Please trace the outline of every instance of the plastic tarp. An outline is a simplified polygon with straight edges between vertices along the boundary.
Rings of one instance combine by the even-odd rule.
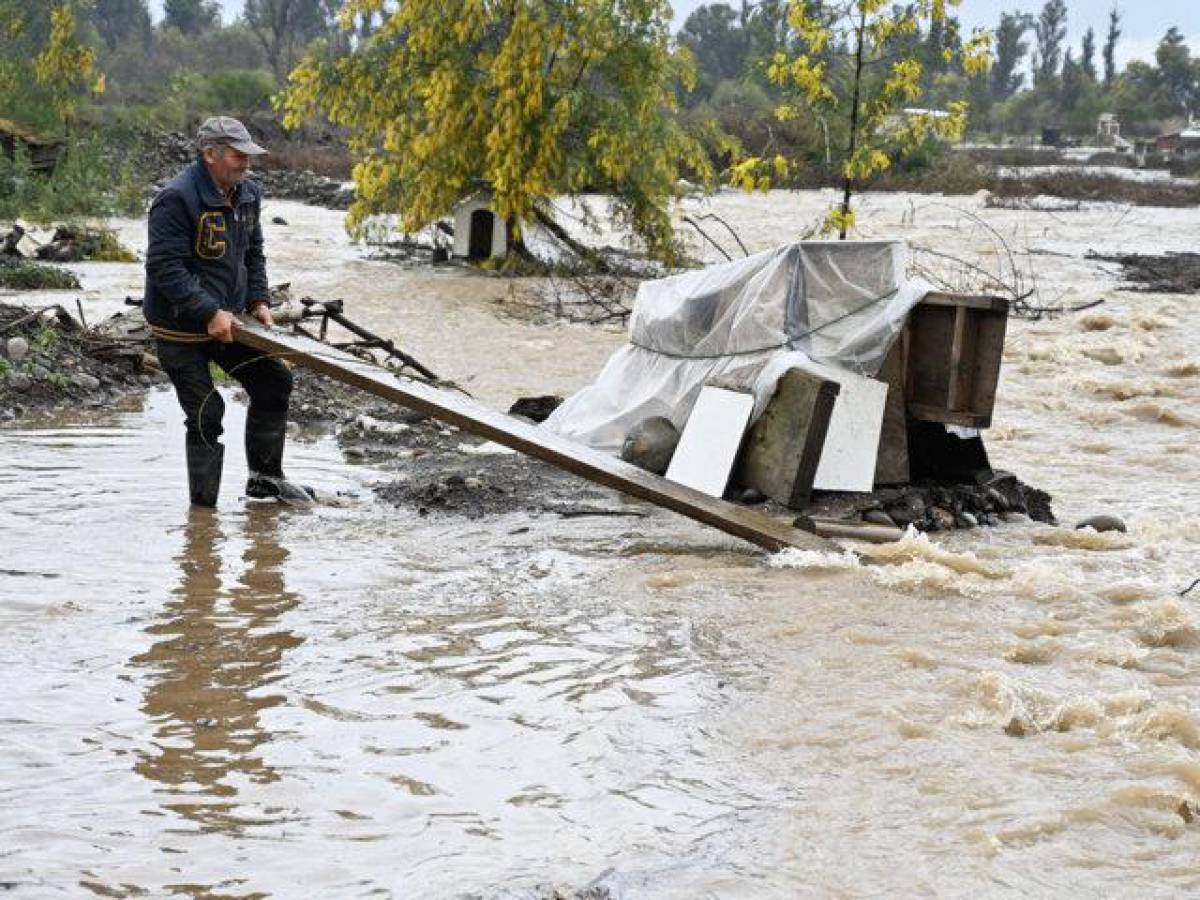
[[[618,454],[629,429],[645,418],[664,415],[682,430],[701,389],[706,383],[754,391],[756,417],[773,394],[776,382],[787,369],[814,361],[872,377],[878,370],[911,309],[929,289],[926,284],[905,279],[907,256],[903,243],[818,241],[791,244],[738,260],[641,284],[630,320],[628,344],[612,356],[594,383],[566,400],[542,426],[596,449]]]

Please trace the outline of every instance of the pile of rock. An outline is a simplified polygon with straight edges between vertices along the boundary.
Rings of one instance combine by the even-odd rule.
[[[269,170],[255,173],[251,176],[262,185],[265,194],[268,198],[294,200],[331,209],[343,210],[348,208],[355,198],[354,188],[336,180],[307,171]]]
[[[146,360],[140,351],[131,352],[84,329],[60,306],[41,311],[0,304],[0,421],[9,421],[33,411],[50,409],[65,404],[88,407],[101,407],[131,390],[153,383],[160,376],[145,366]]]
[[[251,177],[262,185],[268,198],[295,200],[332,209],[347,209],[354,198],[354,189],[337,180],[306,171],[274,169],[252,172]],[[149,134],[135,152],[138,158],[138,171],[145,173],[151,192],[157,191],[171,178],[196,158],[194,139],[181,132]]]
[[[877,490],[866,503],[859,504],[857,508],[860,518],[867,523],[905,528],[911,525],[921,531],[933,532],[996,525],[1015,516],[1023,516],[1040,522],[1055,524],[1050,494],[1023,483],[1011,473],[996,470],[974,484],[916,485]]]

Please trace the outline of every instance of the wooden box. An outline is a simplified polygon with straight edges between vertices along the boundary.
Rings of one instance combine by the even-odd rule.
[[[913,419],[976,428],[987,428],[991,422],[1007,325],[1008,301],[998,297],[930,293],[912,310],[902,339],[904,346],[906,412]]]

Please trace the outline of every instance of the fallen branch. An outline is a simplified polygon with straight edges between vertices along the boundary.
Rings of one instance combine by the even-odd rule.
[[[690,225],[712,246],[728,261],[732,261],[732,257],[709,235],[703,229],[694,219],[688,216],[683,216],[681,220]]]

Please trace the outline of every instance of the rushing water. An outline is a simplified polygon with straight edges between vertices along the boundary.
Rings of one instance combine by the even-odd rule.
[[[619,898],[1016,894],[1178,895],[1200,889],[1200,589],[1179,595],[1200,573],[1200,365],[1196,298],[1124,293],[1082,250],[1189,250],[1200,238],[1195,212],[1097,207],[1056,215],[985,210],[976,199],[956,200],[1032,256],[1044,300],[1107,303],[1084,314],[1012,326],[990,448],[994,462],[1053,492],[1062,519],[1111,510],[1131,523],[1127,536],[1019,524],[878,548],[874,558],[789,552],[773,557],[673,516],[563,520],[519,513],[471,522],[380,507],[368,490],[381,473],[345,462],[331,439],[291,441],[288,470],[346,498],[308,511],[241,500],[241,454],[233,450],[216,513],[186,508],[180,416],[169,390],[97,419],[60,418],[0,429],[0,876],[12,896],[543,897],[597,883]],[[279,202],[267,210],[289,221],[267,234],[273,276],[312,296],[343,296],[354,314],[498,406],[521,394],[571,390],[586,382],[620,338],[575,327],[532,328],[494,314],[509,285],[496,279],[422,273],[359,259],[328,212]],[[873,237],[893,235],[998,265],[994,237],[933,197],[871,197],[862,216]],[[720,196],[713,205],[756,249],[817,217],[830,195]],[[87,312],[97,317],[138,286],[135,266],[81,266]],[[230,436],[240,433],[240,406],[230,403]],[[136,243],[142,225],[121,224]]]

